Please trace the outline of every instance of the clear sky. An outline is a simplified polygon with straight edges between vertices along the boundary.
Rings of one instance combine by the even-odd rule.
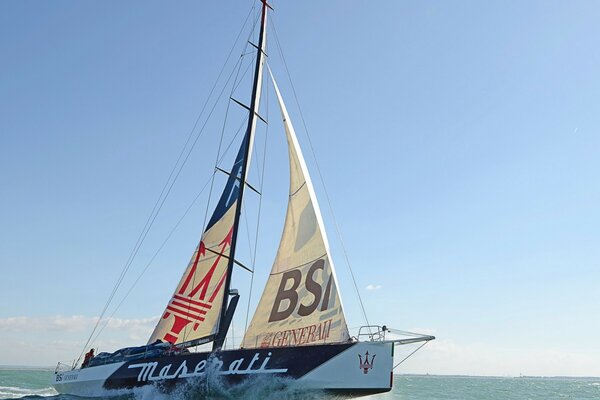
[[[370,322],[438,336],[397,372],[491,375],[600,375],[600,290],[600,23],[600,3],[593,1],[277,1],[273,1],[275,24]],[[49,365],[77,357],[153,206],[252,5],[250,0],[221,2],[101,1],[2,1],[0,9],[0,364]],[[199,237],[208,199],[203,193],[110,324],[98,345],[104,350],[144,343],[179,279]],[[225,108],[217,108],[123,284],[128,288],[210,176]],[[283,222],[288,172],[283,134],[271,96],[268,157],[255,286],[261,290],[271,265]],[[324,212],[350,327],[362,325],[360,310],[294,99],[270,32],[270,59],[297,128]],[[247,296],[235,322],[234,336],[240,337],[246,312]],[[248,293],[248,275],[236,270],[236,284],[243,296]],[[225,137],[232,139],[240,117],[233,116]],[[242,100],[250,94],[248,83],[238,89]],[[257,135],[257,151],[262,151],[263,130]]]

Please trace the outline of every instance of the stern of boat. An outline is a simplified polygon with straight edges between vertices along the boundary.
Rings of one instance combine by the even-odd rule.
[[[325,390],[342,394],[357,395],[365,395],[386,392],[391,390],[393,382],[393,364],[394,342],[357,342],[356,343],[302,377],[299,381],[303,388]]]
[[[392,330],[384,326],[364,326],[359,331],[358,339],[356,343],[302,377],[300,380],[305,388],[316,388],[356,397],[357,396],[387,392],[391,390],[393,386],[394,356],[394,346],[416,343],[426,343],[436,337],[409,332]],[[395,338],[389,333],[396,334]]]

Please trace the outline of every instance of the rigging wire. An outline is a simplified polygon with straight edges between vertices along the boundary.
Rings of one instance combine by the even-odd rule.
[[[139,243],[133,254],[133,257],[121,277],[114,289],[114,292],[107,303],[107,308],[116,293],[116,291],[120,286],[135,257],[139,251],[143,243],[165,202],[168,197],[182,170],[190,156],[207,123],[215,109],[217,104],[223,93],[224,89],[231,78],[231,73],[224,87],[221,91],[207,118],[207,119],[201,128],[186,155],[169,186],[156,211],[152,217],[148,227],[143,234]],[[107,309],[105,309],[101,315],[91,335],[92,336]],[[87,343],[80,356],[80,358],[87,345]],[[175,167],[177,167],[176,163]]]
[[[146,237],[171,190],[190,154],[202,133],[215,108],[217,103],[221,96],[231,77],[231,73],[225,84],[200,131],[197,133],[196,137],[183,161],[181,159],[191,139],[219,81],[245,27],[252,12],[251,8],[233,44],[213,86],[201,110],[175,163],[147,220],[117,280],[101,313],[96,322],[92,331],[76,361],[75,365],[79,362],[91,340],[122,282]],[[177,171],[177,167],[181,161],[181,165]]]
[[[150,266],[169,240],[199,198],[203,193],[210,182],[210,178],[209,178],[195,197],[172,229],[141,272],[132,284],[122,299],[111,314],[105,321],[103,325],[89,345],[93,347],[94,344],[106,327],[112,318],[131,293],[142,277],[146,273]]]
[[[252,247],[252,243],[250,235],[250,230],[247,216],[248,214],[245,204],[242,204],[244,217],[246,234],[248,243],[248,250],[251,258],[253,258],[253,254],[254,254]],[[251,271],[252,273],[255,271]]]
[[[209,210],[214,187],[214,179],[219,165],[227,151],[232,146],[233,139],[229,144],[222,156],[221,155],[221,151],[228,119],[229,112],[233,95],[243,80],[249,70],[255,59],[255,57],[253,57],[240,76],[240,72],[242,68],[244,57],[248,54],[246,51],[251,38],[255,30],[258,19],[255,18],[254,23],[246,41],[246,43],[241,53],[240,58],[239,65],[236,64],[237,70],[232,86],[229,97],[230,99],[227,103],[224,120],[221,131],[215,164],[210,187],[208,200],[206,206],[201,237],[206,229]],[[196,278],[196,273],[192,277],[192,288],[195,284]],[[183,335],[183,341],[186,342],[187,330],[184,330]],[[240,126],[235,134],[234,139],[239,133],[242,126]],[[191,308],[191,304],[188,304],[188,313]],[[247,121],[248,115],[243,121]],[[245,184],[245,182],[240,182],[240,184]],[[253,10],[255,6],[253,5]]]
[[[242,204],[245,223],[246,232],[248,243],[248,248],[250,256],[252,260],[252,267],[254,270],[254,261],[256,258],[257,244],[255,239],[254,248],[252,246],[252,242],[250,234],[250,230],[247,216],[249,214],[246,210],[246,204]],[[267,100],[261,104],[266,104],[266,112],[268,117],[268,92],[268,78],[266,82],[261,89],[261,97],[263,97]],[[263,164],[260,163],[260,159],[256,158],[253,159],[258,169],[257,173],[262,170],[264,176],[264,162],[266,154],[263,153]],[[262,176],[258,175],[260,189],[258,194],[262,199],[262,191],[263,187],[262,180]],[[268,134],[268,123],[265,123],[266,127],[266,131]],[[260,214],[257,218],[257,226],[259,223]],[[266,142],[265,144],[265,152],[266,150]]]
[[[231,100],[227,101],[227,103],[224,120],[222,126],[216,158],[210,186],[209,195],[206,205],[202,227],[201,239],[207,225],[207,221],[214,185],[215,175],[218,170],[217,168],[221,159],[221,151],[229,114],[231,104]],[[230,94],[230,99],[232,98],[234,92],[236,88],[236,84],[240,75],[241,68],[243,63],[244,55],[248,46],[248,42],[247,40],[237,65],[237,69]],[[195,272],[192,278],[192,287],[195,287],[196,277]],[[183,341],[186,342],[187,330],[184,330],[183,335]],[[191,309],[191,302],[188,305],[188,314]],[[240,80],[245,76],[245,71]],[[239,133],[239,128],[238,131],[235,136]],[[229,149],[228,145],[227,149]]]
[[[392,371],[401,364],[414,354],[428,343],[429,343],[429,341],[425,341],[413,351],[405,357],[399,362],[393,366]]]
[[[239,206],[241,206],[244,212],[242,213],[244,216],[244,221],[246,229],[246,235],[248,238],[248,249],[250,253],[251,256],[252,254],[252,242],[250,239],[250,229],[248,223],[248,214],[246,211],[246,203],[243,203]],[[233,319],[232,321],[232,330],[233,328]],[[242,182],[239,183],[242,184]]]
[[[244,335],[247,330],[251,300],[253,292],[254,273],[256,266],[256,260],[260,225],[263,193],[264,189],[264,177],[266,162],[266,158],[268,139],[269,125],[267,122],[265,132],[262,168],[259,184],[260,184],[260,191],[257,220],[257,224],[255,236],[254,251],[252,259],[252,268],[253,272],[251,276],[249,290],[247,308],[244,329]],[[269,120],[269,91],[268,89],[269,81],[268,78],[265,85],[266,101],[266,116],[268,122]]]
[[[186,216],[213,178],[214,172],[213,173],[203,186],[200,191],[192,201],[186,210],[183,214],[154,254],[143,270],[132,284],[125,295],[104,323],[104,324],[90,344],[93,348],[93,345],[108,324],[111,318],[112,318],[129,295],[142,277],[147,271],[155,259]],[[246,123],[248,116],[245,116],[242,120],[235,134],[218,161],[219,165],[222,162],[237,137],[242,128]]]
[[[277,33],[273,16],[269,16],[271,20],[271,24],[278,52],[281,57],[289,81],[291,86],[295,101],[297,105],[301,119],[308,141],[311,152],[314,159],[319,178],[323,187],[326,200],[334,223],[335,229],[343,251],[347,266],[351,276],[357,297],[359,301],[363,316],[367,326],[370,326],[367,316],[365,308],[358,288],[353,270],[351,266],[346,248],[335,216],[331,202],[318,161],[306,123],[291,76]]]
[[[232,93],[236,91],[241,83],[243,79],[247,74],[251,67],[254,63],[256,57],[256,53],[245,53],[247,54],[242,54],[241,58],[248,54],[254,54],[254,55],[253,59],[249,62],[244,71],[241,78],[238,81],[236,85],[234,85],[232,92]]]

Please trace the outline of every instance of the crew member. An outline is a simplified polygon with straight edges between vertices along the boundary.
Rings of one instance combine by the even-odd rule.
[[[89,363],[94,356],[94,349],[92,348],[89,352],[85,354],[84,360],[82,364],[82,368],[83,368],[87,367]]]

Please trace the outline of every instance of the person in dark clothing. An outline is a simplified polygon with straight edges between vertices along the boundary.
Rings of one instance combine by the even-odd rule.
[[[89,352],[85,354],[84,360],[82,364],[81,368],[83,368],[87,367],[91,359],[94,358],[94,349],[92,348]]]

